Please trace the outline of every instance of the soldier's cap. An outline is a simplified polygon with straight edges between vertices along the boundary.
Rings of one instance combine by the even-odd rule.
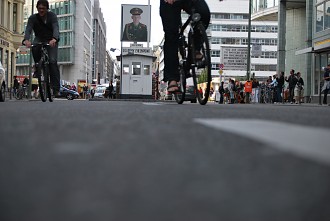
[[[134,15],[141,15],[143,12],[143,10],[139,8],[132,8],[130,11],[131,14]]]

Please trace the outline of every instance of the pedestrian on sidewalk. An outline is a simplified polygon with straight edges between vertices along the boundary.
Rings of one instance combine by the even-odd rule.
[[[276,89],[277,100],[278,102],[282,102],[282,91],[284,96],[283,86],[284,88],[284,73],[283,71],[279,74],[281,75],[277,77],[277,81],[278,83]]]
[[[290,74],[290,76],[285,78],[285,81],[289,83],[289,100],[288,100],[292,105],[293,103],[294,95],[294,91],[297,81],[297,79],[295,75],[293,74],[295,73],[294,69],[291,69]]]
[[[323,104],[326,105],[327,105],[327,95],[330,89],[330,65],[329,63],[325,69],[324,75],[323,76],[324,84],[322,88],[322,92],[324,93]]]
[[[297,72],[297,76],[296,74],[297,81],[294,92],[295,98],[295,103],[297,104],[301,104],[304,92],[304,82],[300,72]]]
[[[219,89],[220,99],[219,100],[219,104],[223,104],[224,100],[224,92],[225,94],[224,86],[224,82],[222,81],[220,86]]]

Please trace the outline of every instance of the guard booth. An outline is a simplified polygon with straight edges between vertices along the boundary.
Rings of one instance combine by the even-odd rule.
[[[122,47],[122,65],[121,88],[121,98],[135,98],[152,99],[152,63],[157,58],[153,56],[151,48],[144,48],[143,45],[134,45],[134,44],[129,47]]]

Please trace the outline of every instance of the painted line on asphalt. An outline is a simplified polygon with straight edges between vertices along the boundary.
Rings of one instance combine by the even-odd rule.
[[[308,159],[330,165],[330,150],[329,139],[330,129],[315,127],[298,125],[281,122],[253,119],[206,119],[198,118],[193,120],[198,123],[209,127],[243,136],[266,144],[282,151],[289,152]]]
[[[154,103],[148,102],[150,103],[147,102],[142,103],[145,105],[153,106],[164,105],[161,103]]]

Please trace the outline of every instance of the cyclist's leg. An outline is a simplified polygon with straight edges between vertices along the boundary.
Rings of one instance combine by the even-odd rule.
[[[50,81],[54,91],[54,94],[56,94],[59,92],[60,86],[60,74],[57,62],[58,48],[58,46],[54,47],[50,47],[48,48],[49,60]]]
[[[160,14],[162,21],[163,25],[163,29],[165,33],[164,52],[164,64],[165,62],[164,71],[164,81],[178,81],[180,80],[178,68],[179,63],[178,58],[178,38],[179,36],[178,29],[181,23],[181,4],[175,3],[173,5],[167,4],[164,0],[160,0]]]

